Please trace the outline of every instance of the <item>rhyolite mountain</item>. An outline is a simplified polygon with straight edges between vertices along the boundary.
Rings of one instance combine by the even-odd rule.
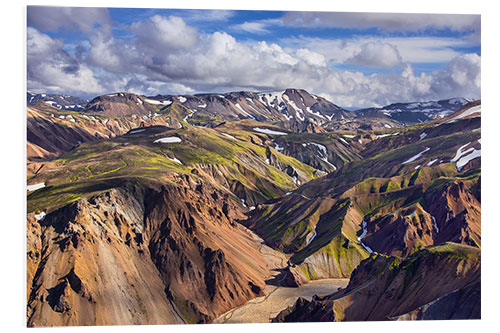
[[[266,93],[242,92],[219,94],[177,95],[159,95],[152,97],[146,97],[128,93],[119,93],[100,96],[95,98],[88,103],[84,112],[101,114],[108,116],[127,116],[136,115],[140,117],[144,117],[152,115],[169,117],[178,121],[196,125],[211,126],[216,126],[223,122],[247,119],[274,123],[283,127],[296,131],[307,131],[311,132],[320,131],[318,126],[334,119],[350,118],[354,115],[323,98],[298,89],[288,89],[283,91]]]
[[[27,105],[30,106],[35,105],[41,101],[46,103],[54,107],[62,110],[75,111],[80,111],[84,110],[89,100],[78,97],[66,95],[54,94],[42,94],[44,93],[34,94],[27,91]]]
[[[27,278],[27,326],[195,323],[206,322],[263,294],[273,274],[254,232],[266,243],[289,258],[279,279],[272,280],[294,287],[313,279],[332,277],[351,278],[348,288],[326,299],[315,298],[310,304],[302,300],[276,320],[310,317],[316,320],[360,320],[405,319],[452,318],[477,318],[481,235],[480,100],[440,119],[409,125],[377,114],[360,116],[302,90],[290,89],[277,93],[238,93],[146,97],[125,92],[96,97],[80,112],[60,109],[41,101],[28,107]],[[436,267],[447,273],[434,289],[421,294],[427,279],[440,280]],[[388,298],[386,307],[373,306],[373,315],[363,317],[362,303],[379,304]],[[334,314],[313,310],[335,308]],[[406,301],[394,301],[391,295],[397,295]],[[350,305],[352,313],[337,307]],[[388,283],[395,288],[383,289]]]
[[[28,263],[28,322],[29,326],[142,323],[207,322],[224,312],[262,294],[264,283],[270,274],[256,243],[245,228],[236,222],[258,203],[281,196],[315,177],[316,169],[274,150],[266,149],[264,143],[271,135],[261,133],[259,125],[268,131],[277,129],[247,120],[240,129],[187,126],[181,129],[173,129],[163,126],[153,126],[136,129],[112,139],[83,143],[48,164],[28,180],[30,184],[44,184],[41,188],[29,192]],[[158,308],[151,308],[152,295],[162,300]],[[116,298],[108,297],[110,283],[120,289],[113,292]]]
[[[437,246],[428,247],[417,252],[405,259],[399,257],[375,254],[363,261],[354,271],[346,288],[334,294],[314,297],[310,302],[300,297],[293,306],[281,312],[273,321],[280,322],[357,321],[401,320],[416,319],[438,320],[455,319],[480,319],[481,307],[480,248],[448,242]]]
[[[443,118],[459,110],[473,100],[462,98],[452,98],[443,100],[434,101],[403,103],[395,103],[379,108],[369,108],[361,109],[354,111],[361,117],[373,116],[384,117],[389,117],[394,120],[405,124],[419,123],[431,120]]]
[[[373,251],[384,254],[405,257],[422,248],[450,241],[479,247],[481,242],[480,231],[480,156],[481,152],[480,133],[480,104],[475,102],[453,115],[442,120],[396,129],[383,134],[362,134],[348,139],[365,147],[359,153],[361,158],[352,161],[323,177],[310,181],[288,195],[259,205],[243,223],[258,234],[270,245],[292,255],[289,260],[308,278],[349,277],[354,268]]]
[[[51,94],[27,94],[28,110],[28,160],[41,160],[54,157],[69,150],[78,143],[98,139],[105,139],[126,133],[131,129],[142,126],[157,125],[179,128],[187,124],[214,127],[228,121],[251,119],[273,124],[294,132],[327,132],[343,130],[350,131],[369,130],[380,130],[400,126],[404,123],[395,120],[380,112],[350,112],[320,97],[299,89],[287,89],[279,92],[237,92],[222,94],[174,95],[159,95],[152,97],[147,97],[130,93],[117,93],[99,96],[90,101],[71,96]]]

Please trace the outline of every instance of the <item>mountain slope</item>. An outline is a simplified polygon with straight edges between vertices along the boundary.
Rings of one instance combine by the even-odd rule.
[[[261,295],[272,285],[298,286],[314,278],[351,277],[349,288],[326,298],[316,297],[310,304],[302,300],[279,320],[298,318],[333,320],[433,318],[440,312],[447,318],[477,318],[481,237],[481,101],[471,102],[454,114],[427,122],[405,126],[384,116],[348,112],[321,98],[295,88],[276,93],[235,92],[222,95],[168,96],[145,97],[126,92],[96,97],[83,112],[65,111],[40,102],[28,108],[28,139],[27,246],[28,326],[192,323],[207,322]],[[247,227],[263,238],[267,245],[282,252],[279,266],[270,266],[259,242]],[[424,279],[437,279],[437,265],[452,283],[437,282],[434,290]],[[360,303],[374,307],[366,318]],[[392,298],[394,289],[403,300]],[[386,306],[373,305],[387,299]]]
[[[36,105],[37,103],[41,101],[52,106],[53,107],[61,110],[70,111],[80,111],[84,110],[86,106],[89,101],[78,97],[65,95],[51,94],[34,94],[27,91],[27,105],[30,106]]]
[[[247,120],[230,131],[191,126],[175,130],[160,126],[139,128],[112,139],[84,143],[53,161],[29,180],[33,188],[28,194],[28,287],[28,322],[30,326],[135,323],[209,322],[222,313],[262,294],[264,282],[271,275],[253,237],[237,223],[256,204],[279,196],[314,177],[315,169],[262,144],[275,135],[255,131],[256,126],[266,126],[267,132],[277,128]],[[151,292],[160,300],[158,310],[143,306]],[[115,283],[117,298],[108,298],[103,288],[107,282]],[[121,304],[127,304],[131,311],[127,311]],[[111,262],[106,268],[102,260]]]
[[[290,261],[301,269],[310,279],[332,277],[348,277],[356,265],[372,251],[390,255],[407,256],[420,248],[449,241],[476,246],[480,246],[480,117],[451,122],[445,121],[408,128],[403,132],[381,137],[363,136],[359,139],[366,149],[359,152],[363,159],[351,162],[324,177],[316,179],[302,186],[289,195],[258,205],[244,224],[265,239],[268,244],[292,255]],[[435,127],[444,127],[442,132]]]
[[[385,116],[402,123],[409,124],[419,123],[436,119],[441,119],[459,110],[472,101],[462,98],[452,98],[444,100],[423,102],[401,103],[395,103],[379,108],[370,108],[357,110],[354,112],[364,117],[369,116]]]
[[[247,234],[230,220],[241,215],[241,209],[231,200],[209,185],[193,183],[192,177],[171,175],[171,183],[153,183],[141,184],[123,181],[121,186],[114,189],[103,191],[88,199],[83,198],[50,213],[40,220],[39,234],[28,238],[29,244],[42,244],[39,248],[28,246],[29,253],[40,261],[28,270],[35,273],[29,274],[28,326],[60,325],[159,324],[182,322],[204,322],[261,294],[265,277],[269,274],[256,246]],[[232,212],[227,218],[224,209]]]
[[[430,316],[435,309],[429,310],[433,306],[441,309],[435,315],[434,319],[480,319],[478,296],[480,285],[480,250],[473,247],[451,243],[446,243],[439,246],[431,247],[420,251],[403,261],[399,258],[380,255],[373,255],[361,263],[352,274],[349,284],[345,289],[331,295],[317,296],[310,302],[300,298],[295,305],[279,314],[273,321],[277,322],[298,321],[364,321],[385,320],[413,316],[420,311]]]

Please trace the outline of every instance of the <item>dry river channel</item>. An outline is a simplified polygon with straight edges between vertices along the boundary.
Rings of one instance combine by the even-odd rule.
[[[289,306],[293,305],[300,296],[309,300],[315,295],[325,295],[337,292],[339,288],[345,288],[350,279],[329,279],[315,280],[296,288],[280,286],[279,270],[286,266],[288,258],[285,254],[276,251],[264,244],[262,240],[256,235],[252,233],[253,238],[260,243],[259,249],[268,262],[270,270],[274,272],[271,278],[275,278],[273,283],[268,283],[264,290],[265,296],[259,297],[249,301],[243,305],[233,309],[223,314],[214,320],[214,323],[267,323],[278,314]]]

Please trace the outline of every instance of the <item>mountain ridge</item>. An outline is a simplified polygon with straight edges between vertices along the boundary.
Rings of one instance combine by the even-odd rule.
[[[104,324],[150,324],[210,322],[220,315],[267,293],[271,283],[297,287],[311,280],[327,278],[351,278],[351,290],[356,283],[356,277],[374,274],[365,264],[374,256],[408,261],[421,251],[452,241],[452,247],[481,247],[481,101],[472,102],[446,117],[409,125],[367,117],[361,120],[340,115],[335,119],[332,112],[312,107],[317,100],[300,91],[289,91],[286,95],[254,96],[254,100],[244,93],[199,98],[187,96],[172,97],[171,104],[161,97],[150,103],[144,97],[122,93],[97,99],[88,109],[100,104],[103,111],[79,112],[62,110],[40,101],[28,108],[28,186],[27,190],[28,324],[32,326]],[[419,318],[431,315],[459,296],[457,289],[445,294],[436,293],[399,312],[381,312],[378,318]],[[461,285],[457,279],[457,287],[471,297],[457,302],[457,308],[467,309],[466,304],[477,304],[477,286]],[[115,281],[117,298],[106,298],[101,281]],[[218,111],[227,116],[227,120],[203,118],[202,108],[207,114],[220,105],[226,105]],[[268,251],[279,251],[273,264],[262,250],[265,242]],[[310,311],[309,305],[300,300],[300,311]],[[155,298],[158,310],[144,304]],[[108,267],[102,259],[116,258]],[[327,125],[339,126],[345,129],[333,130]],[[344,318],[338,311],[335,318]],[[372,124],[362,129],[364,122]]]

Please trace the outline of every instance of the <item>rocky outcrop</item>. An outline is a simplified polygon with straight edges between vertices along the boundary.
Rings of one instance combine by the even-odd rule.
[[[258,206],[248,220],[242,222],[266,240],[267,244],[284,252],[292,254],[290,260],[308,279],[335,278],[348,278],[353,270],[368,254],[355,240],[355,221],[360,220],[359,214],[354,210],[350,208],[350,200],[336,200],[329,198],[310,200],[298,195],[293,194],[276,202]]]
[[[390,319],[397,320],[448,320],[471,319],[477,319],[481,318],[481,282],[479,281],[437,299],[410,312]]]
[[[39,221],[40,233],[29,233],[32,228],[28,225],[28,253],[35,253],[41,259],[34,267],[35,275],[28,275],[28,326],[92,325],[173,323],[180,322],[165,294],[162,281],[149,255],[147,248],[136,240],[143,227],[142,215],[143,209],[141,203],[125,191],[113,190],[91,200],[81,200],[48,214],[44,219]],[[40,249],[36,246],[38,242],[42,243]]]
[[[430,247],[418,252],[401,262],[397,257],[374,255],[363,261],[353,273],[348,286],[343,290],[328,296],[313,298],[311,302],[300,300],[293,306],[282,312],[274,321],[370,321],[409,317],[413,319],[424,319],[426,311],[430,317],[435,310],[443,317],[453,317],[457,319],[479,319],[478,285],[480,278],[480,250],[474,247],[452,243],[446,243],[440,246]]]
[[[125,93],[119,93],[108,95],[102,95],[91,100],[87,105],[84,111],[87,113],[99,113],[108,116],[117,117],[130,116],[134,114],[137,115],[145,115],[156,110],[153,104],[147,103],[143,97],[130,93]]]
[[[367,224],[367,235],[363,239],[363,243],[375,251],[385,254],[406,257],[420,248],[428,246],[434,245],[433,235],[438,234],[433,224],[433,220],[431,215],[423,210],[421,206],[418,204],[412,206],[365,220]]]
[[[476,246],[481,246],[481,203],[472,192],[469,186],[463,181],[453,181],[455,182],[446,183],[437,190],[429,193],[426,197],[427,209],[431,215],[435,218],[436,224],[439,229],[439,233],[435,237],[436,243],[448,241]],[[480,181],[473,186],[480,186]]]
[[[256,245],[242,228],[232,221],[232,217],[241,215],[240,208],[225,194],[215,196],[216,190],[209,185],[197,184],[189,176],[173,177],[170,184],[125,185],[117,189],[112,189],[88,199],[82,199],[52,212],[38,221],[30,214],[28,221],[28,326],[158,324],[193,322],[209,322],[216,316],[253,298],[262,295],[264,280],[269,273]],[[227,215],[221,211],[225,204],[231,213]]]
[[[284,268],[284,285],[291,287],[298,287],[308,282],[309,281],[306,276],[302,273],[301,273],[299,269],[294,265],[289,264],[288,266]]]
[[[150,117],[152,115],[140,117],[133,115],[129,117],[114,118],[81,114],[70,114],[57,109],[54,109],[47,105],[43,106],[36,105],[27,109],[27,158],[30,163],[42,160],[51,159],[69,151],[82,143],[98,140],[104,140],[125,134],[131,130],[141,127],[158,125],[169,126],[176,128],[180,127],[178,121],[163,117]]]

